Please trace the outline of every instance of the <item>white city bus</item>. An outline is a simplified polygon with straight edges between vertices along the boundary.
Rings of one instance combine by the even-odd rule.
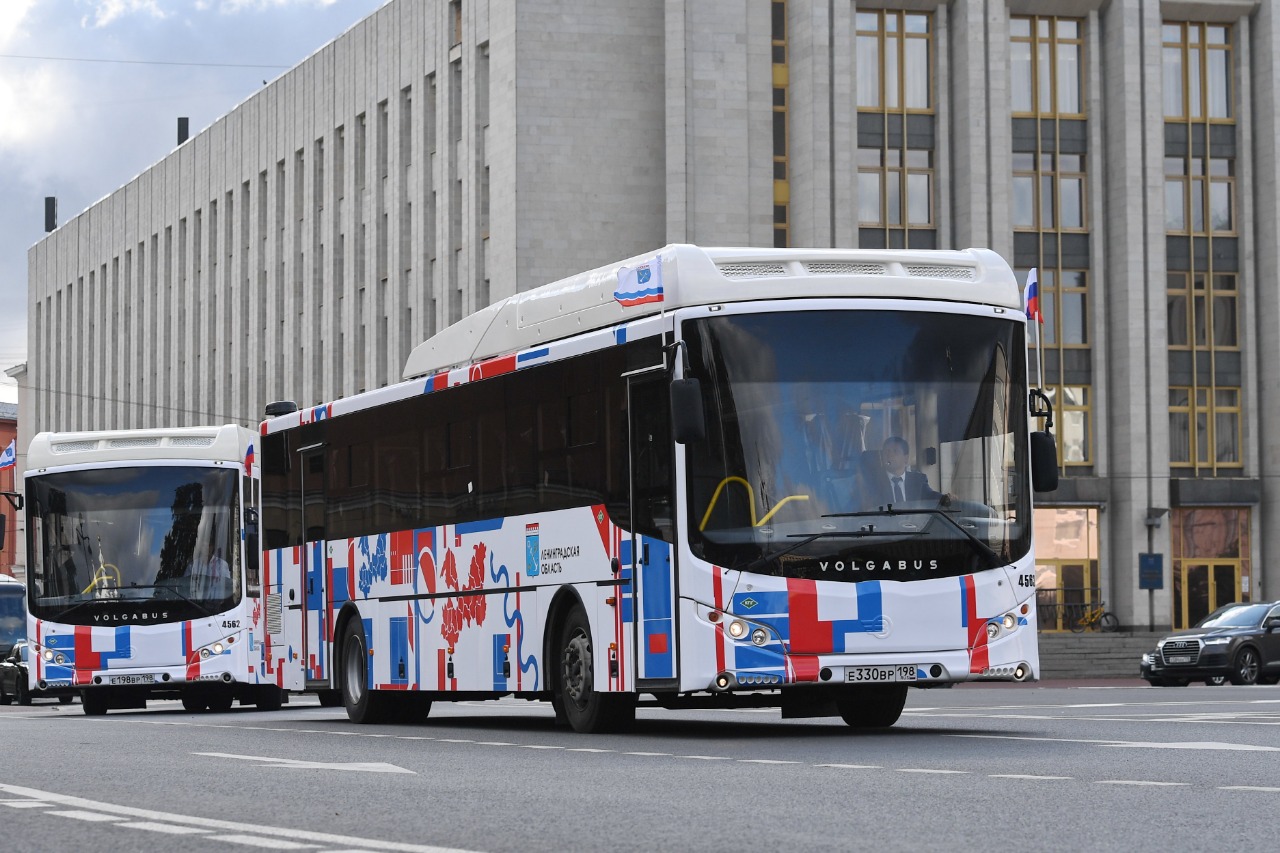
[[[279,708],[284,693],[261,673],[262,641],[258,547],[253,511],[257,483],[252,430],[230,426],[38,434],[30,444],[25,482],[28,552],[27,634],[32,652],[29,674],[32,689],[79,689],[86,714],[99,715],[116,708],[143,708],[150,697],[177,696],[188,710],[225,710],[236,700],[266,709]]]
[[[352,720],[426,716],[433,701],[504,697],[551,700],[559,717],[580,732],[615,729],[631,722],[640,695],[666,708],[780,706],[784,717],[840,716],[852,727],[893,725],[909,690],[973,680],[1032,680],[1038,673],[1031,521],[1032,458],[1043,489],[1057,478],[1050,435],[1031,432],[1021,295],[1009,266],[991,251],[712,249],[676,245],[507,298],[446,329],[413,351],[402,383],[300,411],[288,404],[269,409],[261,444],[268,673],[288,690],[339,691]]]

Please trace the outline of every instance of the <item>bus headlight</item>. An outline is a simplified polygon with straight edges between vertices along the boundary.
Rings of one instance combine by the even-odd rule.
[[[768,640],[768,633],[762,628],[755,628],[752,632],[751,637],[752,643],[757,646],[762,646],[766,644]]]
[[[202,659],[207,659],[211,653],[209,648],[202,648],[199,654]]]
[[[999,635],[1000,627],[997,622],[993,621],[986,624],[986,632],[989,640],[993,640]]]
[[[1007,631],[1013,630],[1017,623],[1016,617],[1011,613],[1004,615],[1002,619],[1002,626]]]
[[[218,655],[222,654],[224,648],[222,643],[218,642],[213,645],[212,650],[213,654],[217,654]]]
[[[65,656],[61,653],[57,653],[54,657],[54,663],[61,665],[66,662]]]
[[[52,661],[54,657],[54,654],[52,650],[47,649],[43,651],[43,656],[46,661]]]
[[[728,624],[728,633],[735,639],[740,639],[747,635],[748,629],[747,624],[741,620],[735,619]]]

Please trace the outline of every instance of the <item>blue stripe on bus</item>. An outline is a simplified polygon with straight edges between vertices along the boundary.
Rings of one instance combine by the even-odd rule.
[[[671,678],[674,674],[673,622],[672,615],[673,567],[671,563],[671,549],[669,544],[660,540],[645,538],[649,554],[648,564],[642,569],[641,590],[641,607],[643,622],[642,650],[645,663],[644,678]]]
[[[499,518],[459,524],[455,527],[456,535],[466,535],[474,533],[493,532],[501,529],[503,525],[504,519],[500,517]]]
[[[506,660],[505,647],[509,645],[509,635],[501,634],[495,634],[492,638],[493,689],[497,691],[505,691],[507,687],[507,679],[503,674],[503,667]]]
[[[539,349],[517,354],[516,360],[518,365],[523,362],[529,361],[545,357],[549,354],[549,348],[545,347]]]
[[[968,591],[966,586],[964,577],[959,577],[958,580],[960,587],[960,618],[961,627],[968,627],[968,600]]]
[[[407,684],[409,664],[408,657],[408,617],[393,617],[389,620],[390,636],[390,674],[389,683],[398,685]]]
[[[615,343],[619,345],[626,343],[627,339],[627,330],[625,326],[615,329]]]

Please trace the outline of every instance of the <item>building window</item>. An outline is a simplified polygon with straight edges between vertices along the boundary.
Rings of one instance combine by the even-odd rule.
[[[1232,65],[1231,28],[1227,26],[1189,22],[1166,23],[1163,27],[1163,103],[1165,119],[1206,120],[1231,120],[1233,93],[1231,89]]]
[[[1235,191],[1234,160],[1230,158],[1180,157],[1165,157],[1165,209],[1166,231],[1177,233],[1230,235],[1235,233],[1234,201]]]
[[[1013,154],[1012,217],[1015,230],[1084,230],[1086,226],[1085,213],[1085,171],[1084,156],[1077,154],[1037,154],[1026,152]]]
[[[888,111],[932,110],[931,60],[932,46],[931,20],[928,14],[886,10],[857,12],[857,105],[859,109],[882,109]]]
[[[1012,17],[1010,21],[1011,35],[1011,74],[1013,114],[1044,115],[1083,115],[1082,97],[1083,77],[1082,71],[1083,43],[1081,22],[1077,19],[1064,19],[1033,17]]]
[[[1175,469],[1193,469],[1195,473],[1217,473],[1221,468],[1236,469],[1242,468],[1240,388],[1175,386],[1169,389],[1170,435],[1171,466]]]
[[[790,246],[789,213],[788,108],[788,89],[789,77],[787,47],[787,0],[772,0],[772,38],[773,158],[774,179],[773,188],[774,247],[785,247]]]
[[[1236,274],[1215,274],[1211,276],[1204,273],[1170,272],[1168,278],[1168,340],[1170,349],[1214,350],[1239,348],[1237,299],[1238,301],[1237,278]]]
[[[933,28],[930,14],[889,10],[869,10],[856,13],[856,58],[857,74],[856,103],[858,110],[857,190],[860,245],[870,248],[933,248],[937,247],[935,197],[935,117],[933,113]]]

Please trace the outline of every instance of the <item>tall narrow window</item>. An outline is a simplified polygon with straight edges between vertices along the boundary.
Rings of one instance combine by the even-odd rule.
[[[1241,428],[1242,412],[1238,302],[1240,269],[1236,206],[1236,133],[1231,82],[1233,57],[1230,27],[1198,22],[1166,22],[1163,27],[1163,101],[1165,115],[1164,218],[1167,237],[1167,323],[1169,354],[1170,467],[1175,474],[1196,476],[1237,475],[1243,465]]]
[[[1013,140],[1010,212],[1014,235],[1015,266],[1024,284],[1031,269],[1036,269],[1043,324],[1030,331],[1035,377],[1043,367],[1043,386],[1054,404],[1055,420],[1060,426],[1058,449],[1063,466],[1082,474],[1095,463],[1092,453],[1092,369],[1090,325],[1090,243],[1087,186],[1087,115],[1084,94],[1084,21],[1072,18],[1014,16],[1010,20],[1010,69]]]
[[[775,247],[786,247],[790,245],[789,199],[790,193],[788,147],[789,138],[788,117],[788,85],[789,81],[787,35],[787,0],[772,0],[772,35],[773,161],[774,176],[773,189],[773,206],[774,242]]]
[[[935,196],[935,136],[932,16],[922,13],[888,10],[867,10],[856,13],[856,95],[858,111],[857,194],[860,245],[870,248],[933,248],[937,246]]]

